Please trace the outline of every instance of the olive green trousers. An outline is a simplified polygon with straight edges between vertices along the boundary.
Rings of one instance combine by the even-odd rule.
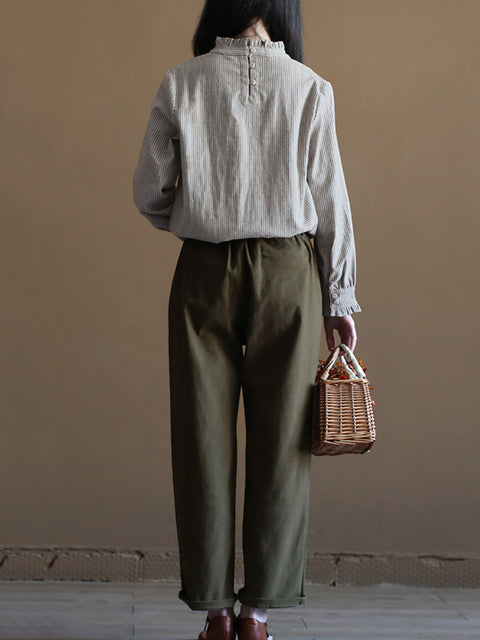
[[[237,600],[249,606],[267,608],[296,606],[305,602],[304,581],[308,533],[311,449],[311,411],[314,381],[318,363],[322,326],[322,305],[319,273],[310,237],[305,233],[285,238],[247,238],[214,243],[187,238],[183,242],[172,281],[168,311],[168,326],[172,471],[181,578],[181,588],[177,596],[193,610],[206,610],[233,606]],[[241,388],[243,397],[246,427],[245,482],[242,540],[244,563],[244,587],[234,592],[236,466],[237,462],[237,415]]]

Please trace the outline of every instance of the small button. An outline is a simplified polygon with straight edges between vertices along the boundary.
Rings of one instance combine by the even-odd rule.
[[[253,62],[249,64],[250,68],[254,68],[256,66],[255,63],[256,62]]]
[[[250,52],[255,52],[256,51],[255,47],[250,47]]]
[[[337,292],[332,292],[332,294],[331,295],[333,299],[337,299],[339,295]]]
[[[255,79],[251,79],[253,80],[250,80],[250,84],[254,85],[256,84],[256,80]]]

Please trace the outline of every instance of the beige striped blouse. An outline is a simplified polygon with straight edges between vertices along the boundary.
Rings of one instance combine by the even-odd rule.
[[[188,237],[213,242],[252,237],[286,237],[305,232],[312,237],[320,277],[323,316],[343,316],[362,311],[355,297],[356,271],[355,245],[351,211],[336,134],[334,97],[332,84],[286,53],[283,41],[271,41],[258,38],[233,38],[216,36],[215,45],[208,53],[194,57],[167,69],[154,98],[133,179],[133,199],[136,207],[157,229],[169,231],[182,240]]]

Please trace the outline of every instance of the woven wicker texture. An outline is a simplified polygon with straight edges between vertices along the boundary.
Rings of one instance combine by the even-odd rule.
[[[320,361],[318,368],[314,387],[312,425],[312,455],[337,455],[351,453],[363,453],[370,451],[376,439],[373,404],[370,392],[371,386],[353,353],[345,344],[341,343],[334,349],[326,362]],[[354,373],[342,354],[343,371],[347,379],[328,379],[329,373],[336,361],[341,349],[347,353],[353,366]]]

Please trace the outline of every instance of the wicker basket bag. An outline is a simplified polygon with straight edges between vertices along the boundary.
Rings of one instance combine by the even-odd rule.
[[[341,342],[331,353],[325,364],[319,363],[313,393],[312,455],[336,455],[350,453],[362,453],[370,451],[376,438],[373,407],[370,391],[371,386],[364,371],[351,350]],[[328,379],[329,373],[337,358],[341,348],[347,353],[355,371],[348,365],[343,355],[340,357],[343,365],[342,373],[349,378]]]

